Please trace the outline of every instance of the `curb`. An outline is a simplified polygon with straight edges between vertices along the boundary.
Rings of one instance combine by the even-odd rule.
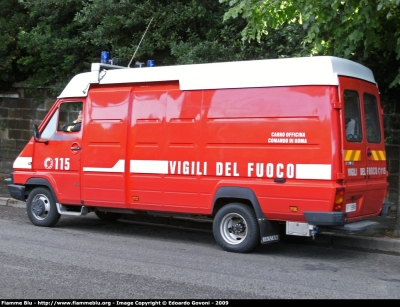
[[[316,236],[314,240],[311,241],[304,237],[305,240],[300,240],[303,238],[294,238],[291,236],[287,236],[283,241],[296,243],[307,242],[311,245],[322,245],[334,247],[371,251],[392,253],[400,255],[400,239],[385,237],[377,237],[353,235],[348,235],[333,233],[321,233]],[[9,198],[0,197],[0,206],[6,206],[26,209],[26,203],[24,202]]]
[[[20,208],[26,208],[26,203],[24,202],[9,198],[4,198],[0,197],[0,205],[5,206],[15,207]]]
[[[333,245],[342,247],[360,249],[366,249],[374,251],[388,252],[400,254],[400,240],[398,239],[385,238],[367,237],[358,237],[360,236],[352,237],[347,237],[338,235],[333,237]]]
[[[323,245],[335,247],[340,248],[352,249],[357,250],[370,251],[392,253],[400,255],[400,239],[395,238],[383,237],[375,237],[367,236],[336,234],[327,234],[321,233],[312,241],[311,245]]]

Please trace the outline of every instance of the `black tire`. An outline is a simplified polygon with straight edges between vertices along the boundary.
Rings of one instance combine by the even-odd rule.
[[[114,222],[121,218],[122,217],[122,213],[106,212],[96,210],[95,213],[98,218],[103,221],[108,222]]]
[[[27,213],[30,220],[33,224],[37,226],[48,227],[54,226],[59,220],[61,215],[59,213],[56,206],[55,201],[50,191],[46,188],[41,187],[37,187],[32,190],[28,197],[26,205],[27,209]]]
[[[251,251],[257,246],[260,241],[260,236],[259,225],[253,209],[241,203],[231,203],[222,207],[215,216],[213,223],[213,233],[216,241],[223,250],[231,252],[244,253]]]

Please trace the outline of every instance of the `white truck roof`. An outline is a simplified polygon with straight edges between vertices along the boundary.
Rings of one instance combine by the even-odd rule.
[[[317,56],[313,57],[305,57],[227,62],[200,64],[131,68],[97,63],[93,63],[91,72],[79,74],[72,78],[58,98],[86,97],[91,84],[123,84],[145,82],[172,81],[178,81],[181,90],[219,89],[230,88],[270,87],[285,86],[316,85],[338,85],[338,76],[348,76],[368,81],[376,84],[372,71],[368,68],[358,63],[342,58],[327,56]]]

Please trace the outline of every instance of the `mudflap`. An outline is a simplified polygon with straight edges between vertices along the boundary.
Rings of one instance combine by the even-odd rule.
[[[261,244],[267,244],[277,242],[281,241],[280,240],[280,231],[279,222],[274,221],[270,221],[266,219],[258,219],[260,230]]]
[[[382,208],[381,212],[379,216],[384,217],[388,216],[390,212],[391,208],[391,204],[387,203],[384,203],[382,207]]]

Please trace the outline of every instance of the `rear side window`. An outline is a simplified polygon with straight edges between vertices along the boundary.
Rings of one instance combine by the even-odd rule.
[[[346,137],[348,142],[360,142],[362,139],[361,121],[360,108],[360,101],[359,96],[357,91],[349,90],[344,90],[344,109]]]
[[[364,111],[366,119],[366,135],[368,143],[381,143],[381,131],[380,124],[378,107],[376,98],[373,94],[364,93]]]

